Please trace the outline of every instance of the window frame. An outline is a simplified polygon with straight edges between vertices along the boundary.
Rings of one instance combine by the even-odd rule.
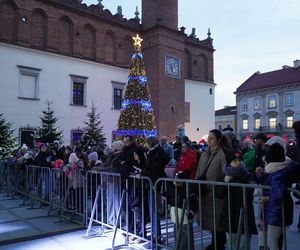
[[[25,66],[19,65],[16,66],[19,68],[19,76],[18,93],[18,97],[19,99],[36,100],[40,100],[39,97],[39,80],[40,73],[42,70],[42,69]],[[35,97],[27,97],[23,95],[22,90],[22,76],[31,76],[35,77],[34,96]]]
[[[242,121],[242,130],[244,131],[249,130],[249,122],[248,118],[243,118]],[[243,126],[246,125],[246,128]],[[244,123],[245,121],[246,123],[247,124]]]
[[[293,93],[286,93],[285,96],[284,100],[285,104],[285,107],[293,106],[294,104],[294,98],[292,97],[294,97]],[[287,103],[287,97],[290,96],[290,101],[291,99],[290,103]]]
[[[73,140],[73,135],[74,133],[78,133],[79,134],[80,133],[81,134],[80,139],[81,139],[84,132],[82,129],[78,128],[76,129],[72,129],[71,131],[71,135],[70,142],[71,140],[71,145],[74,145],[75,142],[78,142]],[[80,140],[79,141],[80,143]]]
[[[262,98],[258,97],[256,98],[254,98],[254,110],[261,110],[262,108]],[[259,107],[256,106],[257,102],[258,100],[259,102]]]
[[[261,126],[261,118],[259,117],[255,117],[254,120],[254,126],[255,130],[259,130]],[[257,120],[259,120],[259,125],[257,128]]]
[[[277,107],[277,96],[275,95],[269,95],[267,101],[268,99],[268,109],[276,109]],[[271,105],[271,100],[272,102],[271,98],[273,98],[274,96],[274,106]]]
[[[71,86],[70,101],[70,105],[79,106],[86,106],[87,96],[87,81],[88,77],[76,75],[70,74],[71,82]],[[81,84],[83,85],[83,89],[82,104],[74,103],[74,84]]]
[[[124,96],[124,91],[126,83],[123,82],[111,81],[112,87],[112,109],[115,110],[120,110],[122,107],[122,103]],[[114,94],[116,89],[121,90],[121,96],[122,94],[121,99],[120,108],[116,107],[115,106],[115,96]]]
[[[248,99],[242,99],[241,102],[241,110],[244,111],[248,111]]]
[[[30,127],[29,125],[26,127],[20,127],[18,132],[19,134],[18,141],[21,146],[23,143],[27,143],[25,144],[30,148],[34,148],[34,138],[32,138],[32,145],[29,145],[31,144],[22,140],[22,133],[27,132],[31,133],[31,134],[35,135],[37,131],[37,128],[33,127]]]
[[[294,116],[292,115],[286,115],[285,124],[286,122],[285,126],[286,124],[286,128],[292,128],[294,121]],[[292,118],[291,121],[287,120],[290,118]],[[289,122],[290,122],[290,126],[289,127]]]
[[[277,125],[277,117],[268,117],[268,125],[270,129],[276,129]],[[271,125],[271,119],[275,119],[275,122],[273,121],[275,125],[273,128]]]

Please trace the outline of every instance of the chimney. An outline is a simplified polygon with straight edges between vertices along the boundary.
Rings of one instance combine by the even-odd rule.
[[[298,59],[294,61],[294,68],[296,68],[300,66],[300,59],[299,61]]]
[[[282,68],[283,69],[291,68],[291,67],[287,65],[283,65]]]

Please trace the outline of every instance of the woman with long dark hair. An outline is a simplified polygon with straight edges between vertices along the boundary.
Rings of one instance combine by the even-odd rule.
[[[214,207],[213,186],[211,185],[207,185],[201,189],[205,188],[205,193],[202,193],[201,202],[201,209],[202,213],[200,219],[200,224],[203,229],[211,231],[212,235],[212,243],[205,250],[210,250],[214,249],[221,250],[225,249],[226,239],[226,234],[221,226],[221,212],[224,206],[224,198],[215,198],[215,205]],[[222,146],[223,140],[223,136],[221,131],[217,129],[210,130],[207,142],[208,146],[207,150],[201,154],[200,160],[198,166],[196,175],[196,179],[211,181],[216,181],[224,177],[222,170],[222,168],[226,163],[225,155]],[[215,216],[213,215],[215,210]],[[214,247],[216,242],[216,248]]]

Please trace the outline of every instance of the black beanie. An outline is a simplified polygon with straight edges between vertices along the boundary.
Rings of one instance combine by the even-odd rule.
[[[224,150],[226,161],[226,162],[229,166],[230,164],[233,160],[238,158],[239,160],[241,157],[241,152],[236,150],[226,150],[225,152]]]
[[[265,160],[267,163],[276,162],[284,162],[285,160],[285,152],[283,147],[278,143],[273,143],[268,149],[265,155]]]

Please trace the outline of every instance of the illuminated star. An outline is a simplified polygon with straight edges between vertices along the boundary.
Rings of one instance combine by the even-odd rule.
[[[141,47],[141,43],[143,40],[140,36],[139,38],[139,34],[138,34],[134,37],[131,38],[134,40],[134,46],[138,47],[139,49]]]

